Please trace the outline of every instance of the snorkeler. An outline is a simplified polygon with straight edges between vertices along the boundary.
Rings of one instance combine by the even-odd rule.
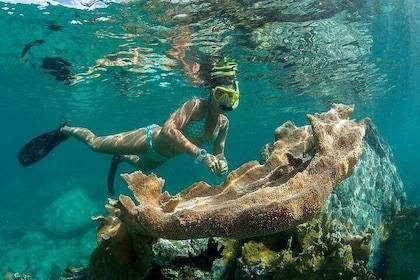
[[[18,159],[22,166],[28,166],[42,159],[59,144],[72,136],[89,146],[93,151],[114,155],[111,164],[110,171],[108,175],[108,190],[110,195],[114,195],[114,188],[113,183],[116,170],[119,163],[124,161],[143,171],[150,171],[160,166],[169,159],[181,153],[185,153],[193,157],[196,164],[201,163],[218,176],[224,176],[228,171],[228,163],[224,154],[225,140],[228,132],[229,120],[223,113],[237,109],[240,95],[236,75],[237,64],[224,58],[219,62],[214,64],[210,72],[211,76],[210,81],[211,94],[208,99],[194,98],[189,100],[177,109],[162,126],[154,124],[131,131],[101,137],[97,136],[87,128],[69,126],[65,124],[54,130],[39,136],[27,143],[19,152]],[[211,144],[213,148],[212,154],[201,148],[205,144]]]

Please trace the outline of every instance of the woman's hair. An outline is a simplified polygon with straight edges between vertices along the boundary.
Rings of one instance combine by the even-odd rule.
[[[236,63],[229,62],[227,58],[222,56],[212,56],[205,62],[201,66],[202,76],[205,77],[204,88],[213,88],[217,86],[224,85],[233,86],[233,88],[236,88]]]

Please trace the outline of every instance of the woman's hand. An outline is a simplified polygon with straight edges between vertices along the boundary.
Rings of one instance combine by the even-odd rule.
[[[211,154],[208,154],[202,161],[203,164],[212,172],[218,175],[218,176],[222,176],[226,174],[228,171],[228,165],[226,160],[224,156],[222,155],[215,156]]]
[[[215,173],[219,176],[223,176],[223,175],[227,174],[228,170],[228,164],[226,159],[224,155],[223,154],[219,154],[215,156],[218,160],[218,168]]]

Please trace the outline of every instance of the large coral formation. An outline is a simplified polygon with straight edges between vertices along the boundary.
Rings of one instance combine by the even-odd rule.
[[[311,124],[311,129],[290,127],[292,137],[280,140],[274,143],[274,150],[264,165],[254,162],[249,162],[229,174],[225,182],[220,185],[211,187],[204,182],[198,182],[175,196],[171,196],[166,192],[162,193],[163,180],[153,174],[148,176],[138,172],[123,175],[139,204],[135,204],[130,197],[121,194],[118,202],[112,203],[112,207],[118,208],[116,215],[132,231],[143,235],[175,239],[186,239],[216,236],[242,238],[271,234],[281,231],[310,219],[320,212],[333,188],[351,174],[362,152],[362,139],[364,135],[366,121],[359,123],[348,119],[353,110],[353,106],[335,105],[329,112],[307,116]],[[313,136],[313,148],[307,140],[308,135]],[[313,156],[307,157],[308,151],[313,151]]]
[[[111,279],[120,279],[118,275],[124,275],[125,279],[136,279],[145,276],[151,267],[150,249],[152,245],[144,241],[148,238],[189,239],[205,237],[232,237],[240,239],[274,234],[310,220],[322,210],[331,192],[338,184],[352,173],[362,152],[362,141],[368,120],[358,123],[348,118],[353,111],[353,106],[335,105],[329,112],[307,116],[312,125],[299,128],[288,122],[276,131],[272,152],[264,164],[249,162],[229,174],[225,182],[213,188],[204,182],[198,182],[175,196],[171,196],[166,192],[162,193],[163,180],[153,174],[148,176],[138,172],[123,175],[133,193],[138,205],[128,196],[120,195],[119,200],[111,200],[107,206],[110,217],[97,217],[102,223],[98,231],[99,246],[92,255],[90,264],[89,279],[97,279],[105,276]],[[264,249],[260,243],[257,250],[263,250],[265,256],[264,266],[267,266],[281,254]],[[238,257],[238,250],[227,248],[232,260]],[[255,263],[260,263],[258,259],[246,253],[246,260]],[[250,243],[246,247],[253,252],[254,244]],[[160,275],[170,275],[161,268]],[[141,245],[145,247],[143,252],[138,251]],[[146,266],[141,270],[136,263]],[[223,260],[231,263],[224,255]]]
[[[407,212],[399,212],[406,201],[402,182],[397,172],[390,147],[381,137],[372,122],[366,128],[366,132],[363,142],[363,152],[352,176],[343,181],[331,194],[322,213],[317,218],[278,234],[246,240],[242,248],[242,255],[238,260],[239,265],[234,275],[250,275],[255,278],[264,279],[356,279],[376,279],[372,271],[375,267],[380,278],[396,273],[389,278],[398,279],[398,274],[403,266],[407,271],[416,267],[414,262],[408,265],[400,260],[417,260],[411,257],[407,258],[400,257],[416,251],[416,247],[408,244],[417,244],[410,233],[414,231],[413,227],[408,230],[403,230],[402,224],[411,226],[417,224],[411,221]],[[295,126],[289,122],[276,130],[276,138],[281,139],[292,137],[298,137],[298,133],[290,133],[287,128]],[[380,244],[387,236],[388,220],[392,220],[391,226],[396,225],[392,232],[405,232],[404,238],[393,236],[381,249]],[[243,251],[249,248],[249,244],[260,244],[261,251],[254,250],[253,261],[249,261]],[[273,143],[268,143],[261,152],[262,162],[264,162],[273,150]],[[279,255],[273,259],[270,266],[266,268],[266,249]],[[378,262],[383,253],[386,257]],[[395,254],[398,250],[402,254]],[[308,154],[312,151],[308,148]]]

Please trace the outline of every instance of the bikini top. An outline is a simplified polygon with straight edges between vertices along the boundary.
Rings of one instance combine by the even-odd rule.
[[[217,124],[217,131],[213,134],[212,138],[209,139],[205,141],[201,141],[201,139],[205,131],[205,127],[206,121],[207,112],[206,111],[205,117],[199,120],[195,120],[191,121],[186,125],[182,128],[182,133],[192,139],[199,141],[204,144],[209,144],[213,143],[216,139],[219,133],[219,127]]]

